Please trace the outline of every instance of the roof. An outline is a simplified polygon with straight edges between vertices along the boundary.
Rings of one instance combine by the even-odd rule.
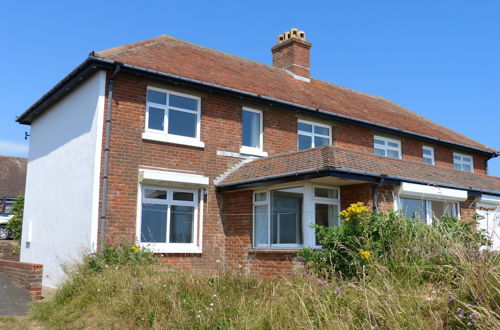
[[[0,199],[4,197],[8,197],[10,198],[15,197],[20,194],[24,194],[26,178],[27,162],[27,158],[21,158],[4,156],[0,156]]]
[[[328,171],[332,173],[350,173],[359,177],[383,177],[394,180],[428,184],[446,187],[452,187],[487,193],[500,194],[500,178],[486,175],[455,170],[456,169],[421,163],[413,161],[395,159],[341,147],[325,146],[316,148],[257,159],[244,164],[232,172],[216,185],[220,188],[224,188],[241,186],[245,183],[259,183],[276,178],[283,178],[288,177],[291,181],[300,174],[307,173],[316,173]]]
[[[342,115],[419,134],[485,151],[494,152],[497,151],[465,136],[432,121],[381,97],[369,95],[317,79],[307,82],[296,79],[289,74],[285,70],[179,40],[166,34],[155,38],[94,53],[98,57],[137,66],[248,92]]]

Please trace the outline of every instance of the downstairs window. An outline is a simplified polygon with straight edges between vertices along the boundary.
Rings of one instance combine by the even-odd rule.
[[[430,200],[401,197],[399,199],[399,209],[403,210],[403,214],[408,218],[418,220],[431,225],[432,221],[439,220],[443,216],[447,216],[460,217],[460,212],[459,203],[454,202]]]
[[[198,215],[199,199],[201,192],[194,189],[185,189],[171,188],[147,186],[143,186],[142,190],[141,201],[140,220],[138,225],[140,234],[140,244],[154,252],[199,252],[197,244],[198,229],[198,224],[201,220]]]

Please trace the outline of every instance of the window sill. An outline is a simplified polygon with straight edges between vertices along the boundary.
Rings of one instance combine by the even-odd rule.
[[[159,133],[151,132],[142,132],[142,140],[148,140],[162,142],[177,144],[195,147],[204,148],[205,146],[204,142],[198,140],[193,138],[189,138],[180,136],[163,134]]]
[[[302,249],[297,248],[289,249],[257,249],[253,248],[255,249],[251,249],[247,252],[250,254],[296,254]]]
[[[240,149],[240,154],[247,155],[257,156],[262,157],[267,157],[268,155],[268,153],[256,148],[247,147],[245,146],[241,146]]]
[[[178,253],[182,253],[201,254],[202,252],[201,247],[189,244],[169,244],[147,243],[140,243],[140,247],[144,249],[153,253],[162,253],[169,254]]]

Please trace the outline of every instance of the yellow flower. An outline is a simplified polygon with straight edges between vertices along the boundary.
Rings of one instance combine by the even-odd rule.
[[[359,252],[362,258],[366,260],[369,260],[371,257],[371,252],[368,250],[359,250]]]
[[[133,252],[136,253],[140,252],[140,248],[136,246],[133,246],[129,249]]]
[[[357,203],[351,204],[347,209],[340,212],[340,214],[345,222],[348,222],[353,218],[359,217],[371,211],[370,210],[367,206],[365,206],[363,202],[359,202]]]

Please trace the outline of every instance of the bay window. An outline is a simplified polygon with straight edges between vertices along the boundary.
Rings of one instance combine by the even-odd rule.
[[[329,226],[337,226],[339,222],[339,188],[313,186],[311,183],[304,186],[254,192],[254,218],[253,239],[255,248],[299,248],[307,246],[312,247],[318,247],[315,230],[310,226],[314,224]]]

